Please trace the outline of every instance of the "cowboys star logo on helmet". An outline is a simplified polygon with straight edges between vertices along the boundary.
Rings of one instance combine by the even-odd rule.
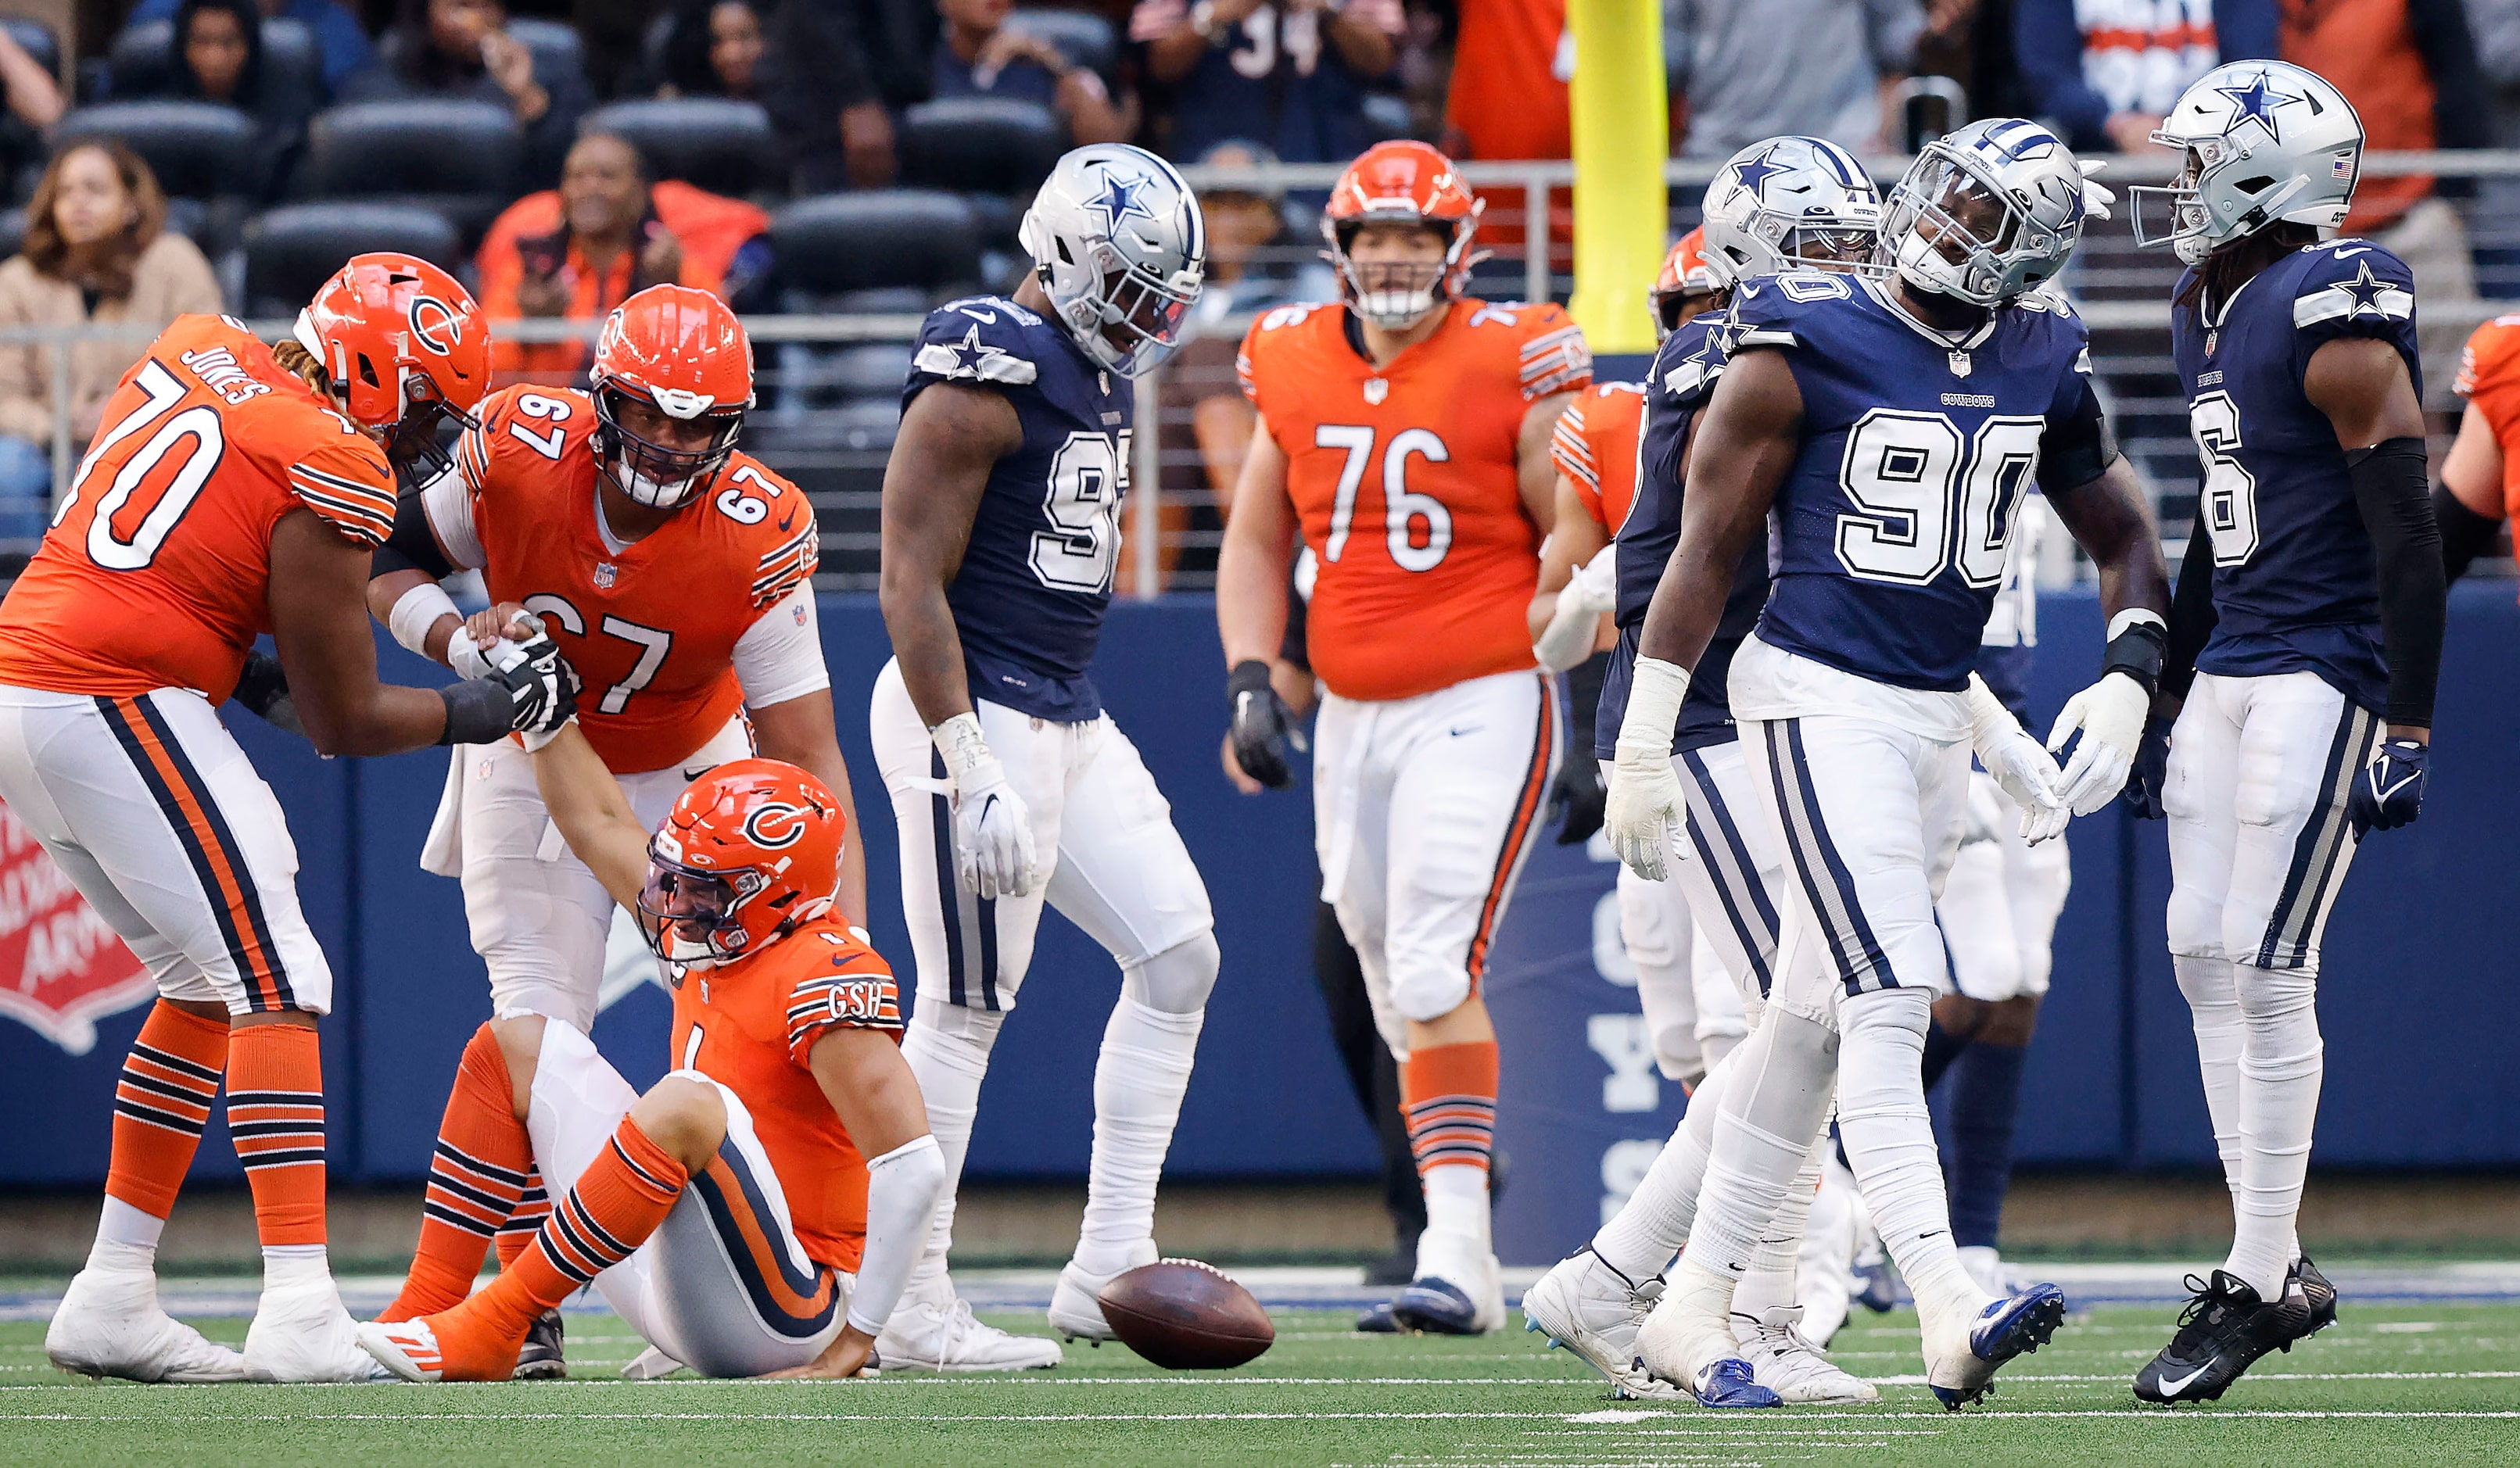
[[[2225,129],[2227,133],[2235,130],[2244,122],[2252,122],[2263,128],[2271,140],[2281,142],[2277,111],[2282,106],[2307,100],[2304,96],[2288,94],[2272,84],[2268,71],[2262,68],[2243,85],[2219,85],[2213,90],[2231,101],[2234,111]]]

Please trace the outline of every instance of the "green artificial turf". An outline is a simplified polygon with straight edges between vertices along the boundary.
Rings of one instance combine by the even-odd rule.
[[[894,1374],[878,1381],[801,1384],[618,1381],[616,1371],[640,1347],[611,1316],[571,1316],[568,1383],[412,1387],[146,1387],[70,1379],[44,1363],[39,1323],[0,1324],[0,1463],[24,1464],[431,1465],[440,1468],[512,1463],[560,1468],[598,1464],[1073,1464],[1210,1463],[1306,1465],[1931,1463],[2155,1468],[2520,1462],[2520,1305],[2355,1306],[2349,1298],[2341,1324],[2291,1353],[2269,1357],[2219,1405],[2169,1412],[2135,1407],[2126,1380],[2168,1336],[2172,1308],[2104,1308],[2070,1322],[2050,1347],[2008,1367],[1996,1398],[1959,1415],[1942,1413],[1919,1384],[1912,1314],[1859,1315],[1834,1343],[1838,1359],[1861,1376],[1890,1379],[1878,1407],[1729,1412],[1616,1401],[1572,1358],[1520,1332],[1469,1340],[1357,1336],[1343,1312],[1284,1312],[1276,1349],[1236,1373],[1164,1374],[1118,1347],[1071,1348],[1061,1369],[1004,1378]],[[242,1340],[244,1320],[201,1321],[215,1338]],[[1040,1317],[998,1316],[1010,1328],[1040,1330]]]

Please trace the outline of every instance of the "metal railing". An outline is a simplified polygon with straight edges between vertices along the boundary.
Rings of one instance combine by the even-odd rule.
[[[1194,436],[1200,404],[1236,394],[1232,348],[1260,307],[1332,292],[1305,197],[1324,194],[1341,171],[1337,165],[1281,164],[1257,169],[1186,169],[1195,188],[1279,199],[1288,226],[1279,241],[1252,253],[1232,310],[1198,320],[1192,336],[1163,369],[1141,381],[1119,592],[1138,598],[1211,586],[1226,499]],[[824,522],[825,590],[869,590],[875,583],[881,477],[891,450],[898,389],[919,315],[815,315],[751,316],[762,402],[747,425],[743,446],[805,487]],[[2176,553],[2192,510],[2196,466],[2167,338],[2176,260],[2167,252],[2135,248],[2123,198],[2112,220],[2092,226],[2063,283],[2093,334],[2094,359],[2121,441],[2146,479]],[[1540,249],[1526,224],[1550,217],[1552,195],[1576,179],[1571,162],[1465,162],[1462,177],[1490,198],[1481,232],[1500,245],[1473,285],[1492,297],[1563,298],[1571,286],[1564,236]],[[2520,298],[2520,152],[2378,154],[2365,158],[2365,177],[2425,173],[2463,184],[2454,201],[2485,297]],[[93,327],[0,327],[0,348],[44,347],[54,412],[49,447],[56,497],[67,486],[84,445],[74,442],[69,416],[74,343],[112,341],[138,348],[158,331],[146,323]],[[2493,299],[2441,294],[2418,277],[2429,406],[2446,415],[2456,406],[2447,391],[2458,342],[2502,308]],[[1695,225],[1698,198],[1721,166],[1715,159],[1673,159],[1666,164],[1673,234]],[[522,343],[593,340],[599,322],[531,318],[498,324],[500,338]],[[2101,181],[2112,186],[2168,180],[2176,163],[2162,156],[2112,159]],[[993,286],[1009,289],[1020,262],[1000,250]],[[286,334],[288,320],[248,322],[267,340]],[[1905,159],[1871,160],[1884,182],[1896,177]],[[0,541],[0,556],[32,549]]]

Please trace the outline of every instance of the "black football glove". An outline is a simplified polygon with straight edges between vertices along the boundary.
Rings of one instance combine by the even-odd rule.
[[[276,657],[258,650],[249,650],[232,697],[242,706],[275,728],[305,738],[306,731],[295,708],[283,667]]]
[[[1572,756],[1564,761],[1551,788],[1548,819],[1561,822],[1554,841],[1559,845],[1583,844],[1603,826],[1607,790],[1598,760]]]
[[[2428,745],[2411,739],[2386,739],[2376,756],[2355,780],[2349,799],[2349,816],[2359,840],[2372,829],[2388,830],[2412,823],[2418,817],[2427,777]]]
[[[1301,743],[1293,729],[1293,713],[1271,686],[1269,664],[1259,659],[1247,659],[1234,666],[1229,675],[1228,692],[1231,715],[1231,737],[1236,761],[1244,774],[1269,788],[1284,788],[1293,780],[1286,754],[1290,742]]]
[[[2169,738],[2174,722],[2172,718],[2156,714],[2148,718],[2127,781],[2119,796],[2134,817],[2143,820],[2164,820],[2163,798]]]
[[[546,633],[538,631],[524,642],[508,642],[495,655],[491,679],[506,689],[512,700],[511,731],[530,735],[552,734],[575,715],[582,686],[577,674]]]

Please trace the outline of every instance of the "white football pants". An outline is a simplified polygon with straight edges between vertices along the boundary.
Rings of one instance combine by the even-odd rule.
[[[1936,910],[1948,944],[1956,986],[1966,998],[1991,1002],[2046,994],[2049,986],[2053,932],[2071,886],[2070,856],[2063,836],[2033,846],[2020,835],[2020,810],[1986,772],[1974,769],[1968,778],[1971,836],[1959,845]]]

